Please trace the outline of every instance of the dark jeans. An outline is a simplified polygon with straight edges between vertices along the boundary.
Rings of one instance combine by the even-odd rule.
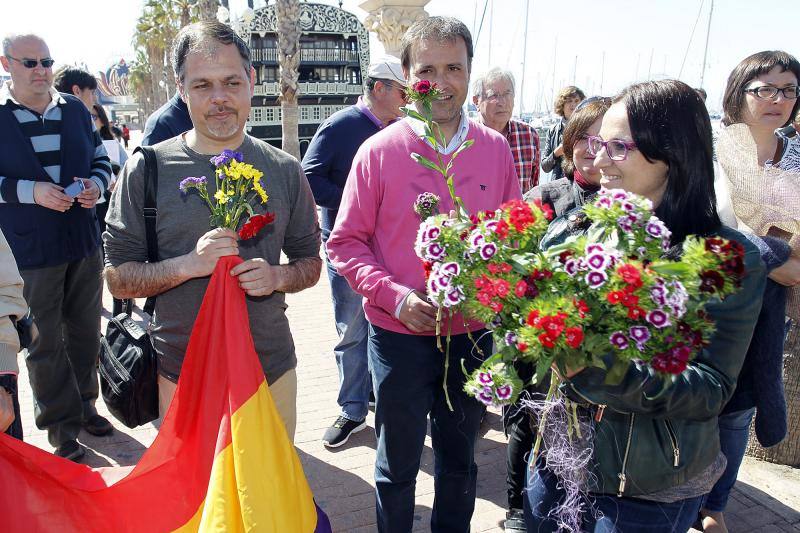
[[[725,510],[730,493],[736,481],[739,469],[747,447],[750,426],[755,412],[755,407],[743,410],[719,415],[719,430],[721,450],[727,458],[727,465],[725,470],[710,492],[706,497],[702,507],[710,511],[721,512]]]
[[[102,286],[100,249],[85,259],[52,267],[24,270],[20,272],[24,282],[24,296],[31,309],[39,334],[29,348],[26,359],[34,400],[34,414],[37,427],[47,429],[49,442],[54,448],[77,437],[84,419],[95,413],[94,403],[98,396],[99,388],[96,368],[98,363]]]
[[[480,366],[482,358],[466,335],[451,336],[449,370],[447,376],[447,385],[453,411],[448,408],[443,390],[444,354],[437,349],[435,336],[420,336],[395,333],[370,324],[368,351],[376,399],[375,420],[378,443],[375,469],[377,528],[381,533],[410,532],[414,522],[415,485],[425,440],[428,414],[431,421],[431,437],[435,463],[434,468],[435,495],[431,520],[431,532],[468,533],[475,502],[477,467],[474,458],[474,449],[483,410],[483,405],[463,392],[465,377],[461,367],[463,363],[468,373]],[[484,355],[491,354],[491,337],[481,330],[473,335]]]
[[[330,282],[337,333],[340,339],[333,349],[339,374],[339,391],[337,402],[341,407],[341,415],[350,420],[359,422],[365,419],[368,411],[369,399],[372,388],[367,355],[368,323],[363,310],[363,297],[352,289],[345,278],[339,275],[326,258],[327,272]]]
[[[671,503],[662,503],[627,497],[618,497],[611,495],[591,495],[586,506],[591,510],[584,512],[582,531],[592,533],[686,533],[697,518],[703,496],[699,496]],[[546,468],[545,461],[540,459],[529,475],[525,501],[525,519],[528,533],[547,533],[559,531],[556,521],[548,516],[549,512],[564,495],[555,475]]]
[[[533,446],[535,435],[530,413],[522,404],[523,400],[531,399],[536,390],[534,386],[528,386],[521,396],[517,403],[505,407],[503,411],[504,427],[508,439],[507,450],[507,496],[509,509],[523,509],[523,492],[525,487],[529,454]],[[514,365],[523,383],[529,382],[534,372],[532,365],[528,364]]]
[[[11,375],[0,375],[0,385],[11,393],[15,417],[15,419],[5,432],[7,434],[12,437],[23,440],[23,431],[18,394],[18,381],[17,376]]]

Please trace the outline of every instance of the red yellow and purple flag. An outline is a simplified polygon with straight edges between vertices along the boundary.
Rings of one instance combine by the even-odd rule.
[[[253,345],[243,291],[228,271],[242,259],[228,256],[220,260],[210,282],[191,336],[175,397],[152,445],[134,467],[91,468],[66,460],[4,435],[0,435],[0,529],[5,532],[98,532],[237,531],[330,533],[330,522],[315,503],[299,459],[275,407]]]

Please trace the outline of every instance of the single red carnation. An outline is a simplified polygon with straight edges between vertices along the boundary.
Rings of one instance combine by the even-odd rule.
[[[641,274],[638,268],[632,264],[626,263],[618,267],[617,272],[622,278],[625,283],[638,287],[642,287]]]
[[[542,345],[547,348],[553,348],[555,345],[555,340],[549,335],[545,332],[546,333],[542,333],[537,337]]]
[[[712,270],[706,270],[701,275],[700,291],[710,293],[714,293],[720,290],[724,287],[724,278],[719,272]]]
[[[516,345],[517,349],[521,352],[525,352],[528,348],[528,347],[527,343],[522,342],[518,342]]]
[[[245,240],[255,237],[264,226],[274,221],[275,217],[273,213],[265,213],[263,214],[251,216],[239,231],[239,235],[240,239]]]
[[[435,88],[435,84],[433,84],[428,80],[421,80],[414,83],[413,87],[413,91],[419,94],[424,96],[429,94],[432,89]]]
[[[516,296],[520,298],[524,297],[526,293],[527,289],[527,283],[523,280],[521,280],[516,283],[514,291]]]
[[[540,314],[538,310],[532,310],[529,314],[526,321],[527,324],[533,327],[539,327],[539,316]]]
[[[567,345],[575,349],[577,349],[581,344],[584,338],[584,333],[580,327],[570,327],[565,330],[565,341]]]
[[[611,291],[605,296],[608,302],[613,305],[620,303],[625,294],[623,291]]]
[[[509,226],[507,222],[503,219],[499,220],[494,229],[495,233],[500,239],[504,239],[508,237],[509,231]]]

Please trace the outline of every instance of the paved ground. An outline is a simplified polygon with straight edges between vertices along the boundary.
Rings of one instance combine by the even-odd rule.
[[[371,412],[368,419],[370,428],[354,436],[346,446],[333,451],[325,449],[320,442],[322,434],[338,413],[336,402],[338,385],[336,367],[330,351],[336,340],[327,279],[324,275],[316,286],[299,294],[288,296],[288,313],[298,353],[298,424],[295,442],[311,486],[319,504],[329,516],[336,532],[370,532],[375,530],[373,483],[375,444],[373,417]],[[733,533],[800,531],[800,471],[746,458],[729,506],[728,523]],[[472,523],[472,531],[503,531],[499,525],[504,517],[505,495],[505,442],[498,413],[490,411],[485,418],[476,454],[479,472],[476,508]],[[96,467],[134,464],[154,439],[158,430],[151,424],[131,431],[117,423],[114,435],[100,438],[81,433],[80,441],[89,448],[85,463]],[[416,487],[415,530],[427,531],[433,500],[433,459],[428,438]],[[32,401],[23,364],[20,378],[22,410],[26,441],[51,452],[45,434],[33,425]],[[98,407],[101,413],[108,415],[100,400]],[[106,295],[106,309],[110,309],[110,298]]]

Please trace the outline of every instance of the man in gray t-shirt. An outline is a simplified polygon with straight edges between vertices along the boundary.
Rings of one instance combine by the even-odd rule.
[[[174,40],[173,64],[180,92],[187,103],[195,127],[187,133],[155,145],[158,170],[157,220],[158,262],[148,263],[143,209],[144,197],[144,157],[137,153],[128,161],[114,191],[106,220],[108,226],[103,236],[106,249],[106,278],[112,294],[118,298],[138,298],[157,295],[151,334],[159,357],[159,404],[162,415],[171,401],[183,358],[211,274],[220,256],[239,255],[246,261],[231,270],[246,293],[252,337],[277,407],[291,438],[294,434],[296,383],[294,346],[285,312],[285,294],[312,286],[318,279],[322,262],[319,256],[320,234],[313,197],[297,159],[243,132],[249,112],[253,78],[247,45],[228,27],[215,21],[187,25]],[[210,209],[194,190],[182,195],[178,183],[187,176],[213,176],[214,168],[210,158],[226,149],[242,152],[244,161],[264,172],[263,182],[269,198],[266,204],[253,204],[256,213],[271,212],[276,219],[253,238],[242,242],[232,230],[210,229]],[[211,197],[216,192],[213,178],[207,183]],[[290,262],[280,265],[281,250]]]

